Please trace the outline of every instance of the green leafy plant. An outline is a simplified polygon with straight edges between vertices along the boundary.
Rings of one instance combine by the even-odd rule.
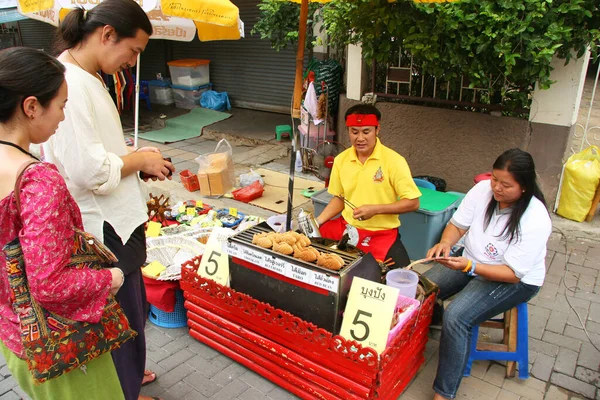
[[[423,72],[448,81],[465,76],[469,77],[472,87],[488,87],[498,92],[490,94],[492,98],[501,98],[503,103],[515,107],[528,107],[535,82],[546,89],[553,83],[550,77],[552,58],[556,54],[567,62],[574,57],[582,57],[589,45],[595,57],[600,43],[600,0],[464,0],[452,3],[415,3],[410,0],[401,0],[390,3],[386,0],[333,0],[324,7],[322,13],[330,44],[361,43],[365,58],[383,63],[395,63],[399,48],[412,54],[415,62]]]
[[[263,0],[258,5],[260,11],[260,18],[253,28],[251,33],[260,35],[261,39],[267,39],[271,42],[271,47],[278,51],[287,48],[288,45],[295,45],[298,41],[298,36],[300,13],[300,4],[289,1],[279,0]],[[316,39],[313,34],[313,26],[315,22],[315,12],[322,6],[318,3],[309,3],[309,8],[307,24],[306,47],[308,49],[312,48]]]

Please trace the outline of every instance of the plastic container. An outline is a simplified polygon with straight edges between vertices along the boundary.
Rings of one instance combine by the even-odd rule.
[[[451,191],[447,191],[446,193],[455,195],[459,198],[458,201],[457,206],[460,205],[460,204],[466,195],[466,193]]]
[[[230,209],[219,209],[217,212],[217,218],[222,221],[223,227],[226,227],[231,228],[235,227],[241,223],[245,216],[246,215],[240,212],[237,213],[237,217],[230,215],[229,210]],[[226,216],[230,216],[231,221],[229,221],[221,220],[221,218]]]
[[[205,85],[210,82],[209,69],[209,60],[195,59],[183,59],[168,62],[171,78],[173,85],[180,85],[189,87],[193,87]]]
[[[395,338],[397,337],[402,328],[406,325],[407,321],[410,321],[413,317],[419,310],[421,305],[418,300],[401,295],[399,295],[395,309],[396,313],[404,308],[406,310],[400,314],[396,323],[392,328],[389,333],[387,343],[387,347],[390,347]]]
[[[490,180],[492,176],[492,173],[490,172],[485,172],[487,173],[482,173],[475,176],[474,179],[474,184],[476,184],[484,180]]]
[[[287,214],[283,214],[279,215],[274,215],[268,218],[266,222],[274,231],[278,233],[282,233],[286,232],[286,222]],[[293,218],[291,224],[291,230],[296,231],[298,228],[297,223]]]
[[[329,193],[327,188],[325,188],[313,194],[311,198],[313,205],[314,211],[313,216],[318,217],[322,212],[334,196]],[[333,218],[337,218],[340,214],[339,214]]]
[[[308,132],[307,127],[302,125],[298,127],[301,137],[301,146],[309,148],[314,149],[321,143],[326,140],[329,141],[334,141],[335,136],[335,132],[329,129],[326,137],[324,133],[324,125],[315,126],[314,124],[311,124],[310,135],[309,133],[308,141],[307,143],[306,139]]]
[[[153,104],[169,105],[174,103],[173,94],[171,87],[171,80],[152,80],[148,81],[149,89],[149,94],[150,102]]]
[[[199,190],[200,188],[198,177],[197,175],[188,170],[184,170],[179,173],[181,181],[184,186],[188,191],[193,192]]]
[[[148,317],[151,322],[159,327],[170,328],[179,328],[187,326],[187,313],[184,307],[184,299],[182,290],[176,290],[176,302],[173,312],[165,312],[150,304]]]
[[[423,188],[419,188],[422,194],[420,201],[420,207],[418,211],[400,215],[401,225],[399,229],[403,243],[411,260],[417,260],[425,257],[428,250],[438,242],[446,225],[458,207],[460,201],[459,196],[446,192],[441,192]]]
[[[192,87],[182,86],[173,85],[172,88],[174,101],[177,108],[192,109],[200,106],[200,100],[203,92],[209,90],[213,87],[211,83],[205,85]]]
[[[233,199],[246,203],[248,203],[253,200],[259,198],[263,195],[264,189],[263,185],[261,185],[259,181],[254,181],[253,183],[245,187],[232,191]]]
[[[399,269],[395,269],[389,271],[386,275],[386,284],[399,289],[400,295],[411,299],[415,298],[417,287],[419,280],[419,276],[416,272],[409,270]]]

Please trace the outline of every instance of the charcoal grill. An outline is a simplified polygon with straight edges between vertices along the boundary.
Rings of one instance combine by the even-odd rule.
[[[381,270],[377,262],[371,254],[351,253],[331,248],[323,244],[313,243],[313,247],[322,252],[329,252],[339,255],[345,262],[345,266],[340,271],[333,271],[299,259],[253,245],[252,240],[254,234],[273,231],[270,227],[263,223],[232,236],[228,242],[228,251],[230,259],[231,289],[247,294],[260,301],[268,303],[276,308],[280,308],[335,334],[339,333],[341,327],[342,315],[353,278],[357,276],[371,281],[380,282]]]

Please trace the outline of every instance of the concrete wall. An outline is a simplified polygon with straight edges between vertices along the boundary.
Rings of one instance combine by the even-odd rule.
[[[473,186],[473,176],[490,170],[494,161],[506,149],[518,147],[532,152],[536,161],[544,192],[549,195],[556,192],[558,178],[554,170],[559,166],[568,133],[558,132],[549,140],[544,136],[545,128],[539,125],[532,139],[528,120],[506,117],[498,117],[468,112],[413,105],[379,102],[377,106],[382,113],[380,138],[385,145],[395,150],[407,159],[413,175],[430,175],[446,179],[448,190],[466,192]],[[360,102],[347,99],[343,94],[340,99],[338,138],[344,145],[349,146],[343,115],[347,108]],[[557,162],[553,163],[554,154]],[[547,165],[554,167],[549,169]]]

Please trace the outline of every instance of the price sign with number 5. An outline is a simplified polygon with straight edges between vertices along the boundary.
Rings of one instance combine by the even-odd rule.
[[[215,228],[211,234],[205,248],[200,265],[198,269],[198,274],[205,278],[211,279],[220,284],[226,286],[229,284],[229,260],[227,252],[225,251],[226,239],[229,235],[228,230],[226,230]]]
[[[343,318],[340,335],[347,339],[356,341],[366,347],[371,347],[381,354],[385,349],[399,293],[399,289],[369,281],[355,276],[353,280]]]

